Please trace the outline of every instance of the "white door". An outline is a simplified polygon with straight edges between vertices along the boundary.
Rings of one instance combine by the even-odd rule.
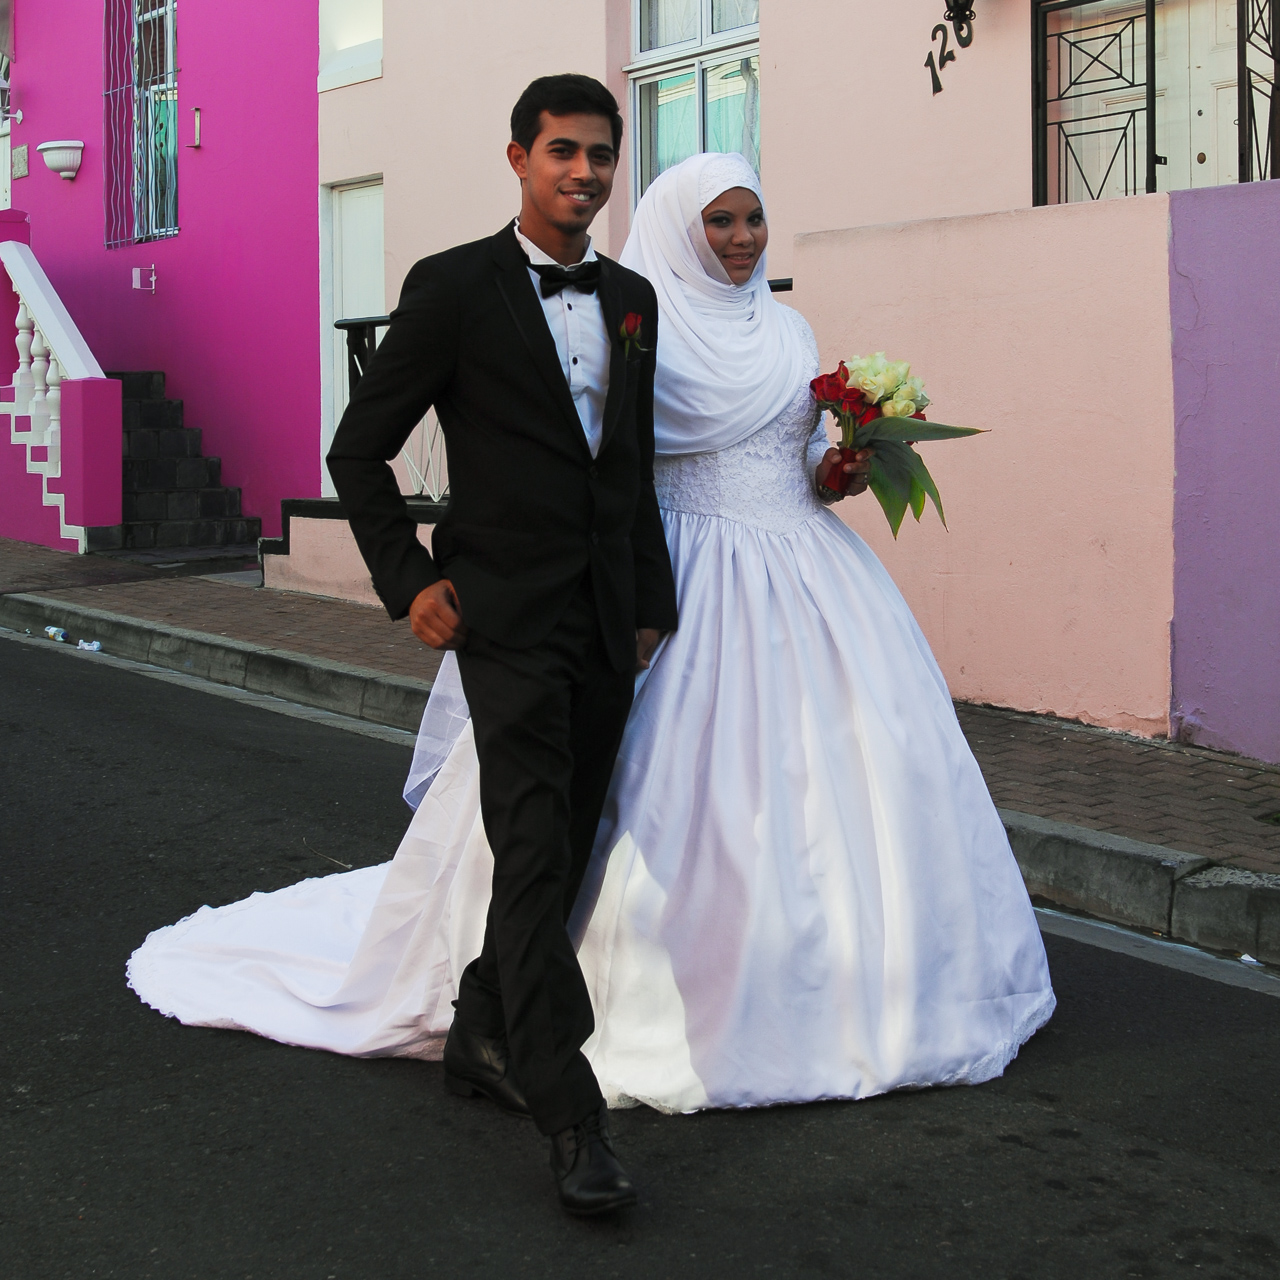
[[[329,273],[331,297],[326,327],[329,345],[326,396],[328,403],[321,447],[322,460],[348,399],[346,334],[332,327],[337,320],[386,315],[386,301],[383,217],[383,184],[379,181],[331,188],[331,259]],[[333,494],[327,471],[322,465],[323,493]]]

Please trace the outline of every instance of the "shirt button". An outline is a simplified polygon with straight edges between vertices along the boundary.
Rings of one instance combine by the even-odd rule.
[[[571,303],[567,305],[567,309],[570,311],[574,310]]]
[[[572,362],[573,366],[578,364],[578,360],[577,356],[572,358]]]

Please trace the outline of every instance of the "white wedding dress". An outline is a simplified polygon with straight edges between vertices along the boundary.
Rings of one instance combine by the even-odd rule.
[[[597,1024],[585,1049],[611,1106],[645,1103],[666,1111],[868,1096],[903,1087],[979,1083],[998,1075],[1055,1008],[1041,937],[1004,830],[958,724],[944,680],[906,604],[872,551],[814,496],[813,470],[826,444],[807,385],[818,359],[809,326],[792,311],[812,365],[789,407],[767,427],[721,452],[658,458],[655,475],[679,593],[680,622],[641,683],[620,753],[591,869],[572,925]],[[356,1055],[437,1057],[450,1024],[458,977],[481,946],[492,864],[479,816],[477,762],[465,723],[421,802],[392,863],[314,880],[195,915],[151,935],[129,963],[129,982],[146,1003],[189,1024],[241,1028],[288,1043]]]

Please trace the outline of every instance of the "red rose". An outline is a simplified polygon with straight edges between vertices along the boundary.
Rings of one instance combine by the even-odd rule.
[[[839,408],[842,413],[853,415],[860,415],[866,406],[865,396],[860,390],[845,388],[839,398]]]
[[[842,359],[839,363],[836,375],[843,384],[847,385],[850,377],[849,371],[844,361]]]
[[[816,401],[823,405],[839,406],[846,393],[846,387],[837,374],[825,374],[813,379],[810,384],[811,391]]]
[[[623,320],[621,327],[623,337],[629,339],[635,338],[641,329],[642,323],[642,316],[638,313],[627,313]]]

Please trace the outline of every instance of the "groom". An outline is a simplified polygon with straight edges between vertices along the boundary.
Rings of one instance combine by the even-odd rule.
[[[530,1115],[551,1141],[551,1162],[564,1208],[576,1213],[600,1213],[634,1203],[635,1190],[615,1155],[601,1091],[581,1047],[595,1026],[590,1000],[565,923],[583,877],[632,696],[635,673],[677,621],[674,582],[653,486],[653,397],[658,304],[645,279],[594,252],[586,231],[612,191],[623,125],[614,97],[603,85],[583,75],[557,75],[534,80],[513,108],[508,160],[521,182],[520,218],[494,236],[421,260],[411,269],[385,337],[343,416],[327,458],[329,470],[378,594],[394,619],[409,616],[415,635],[436,649],[456,649],[479,761],[482,818],[495,863],[482,952],[464,971],[444,1057],[445,1082],[457,1093],[485,1095],[509,1112]],[[419,542],[388,462],[434,404],[449,452],[450,501],[428,552]]]

